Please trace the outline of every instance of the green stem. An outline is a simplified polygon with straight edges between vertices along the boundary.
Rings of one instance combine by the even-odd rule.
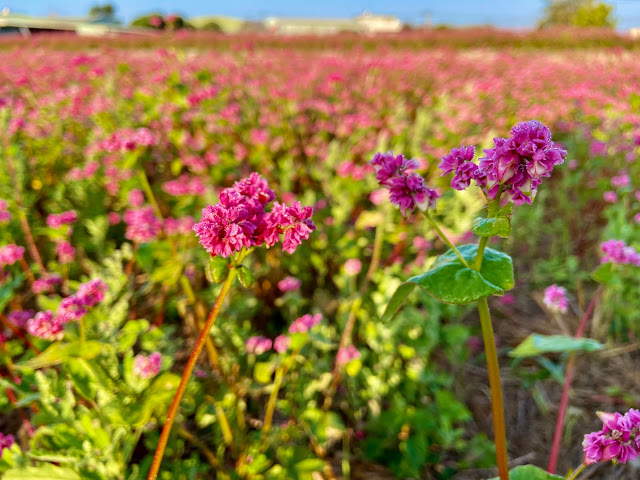
[[[169,410],[152,463],[147,480],[156,480],[172,427],[172,426],[178,411],[180,403],[199,356],[204,346],[207,336],[221,309],[223,303],[232,285],[236,275],[236,268],[231,268],[219,294],[210,312],[204,327],[201,332],[191,353],[184,371],[179,385]]]
[[[152,205],[156,215],[161,221],[163,217],[160,209],[152,190],[147,178],[146,174],[141,167],[138,171],[138,177],[145,193],[148,199]]]
[[[488,242],[488,237],[482,237],[480,240],[475,260],[474,265],[474,269],[479,272],[481,269],[483,258],[484,253],[486,246]]]
[[[574,471],[569,475],[567,476],[567,480],[573,480],[577,479],[578,475],[583,471],[586,466],[583,462],[575,471]]]
[[[430,215],[428,211],[423,211],[424,215],[440,237],[450,249],[454,252],[461,262],[466,268],[471,268],[465,258],[461,254],[458,250],[451,242]]]
[[[86,339],[86,335],[84,321],[84,317],[81,317],[78,322],[79,324],[79,329],[81,345],[84,345]]]
[[[478,300],[478,308],[482,330],[488,370],[490,387],[494,430],[494,440],[496,448],[496,456],[500,480],[509,480],[506,434],[504,415],[504,410],[497,353],[495,345],[495,340],[492,327],[490,314],[486,297]]]

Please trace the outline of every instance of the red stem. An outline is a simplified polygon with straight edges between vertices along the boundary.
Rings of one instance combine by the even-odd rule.
[[[178,412],[179,406],[190,378],[210,330],[219,313],[236,275],[236,268],[231,268],[219,294],[210,312],[204,327],[199,336],[189,358],[177,390],[168,412],[167,416],[152,463],[147,480],[156,480],[159,470],[169,437],[173,423]]]
[[[555,472],[559,455],[560,447],[564,426],[564,422],[568,405],[569,394],[575,361],[575,352],[571,352],[567,364],[562,394],[554,434],[550,458],[547,470],[550,474]],[[602,285],[596,291],[592,299],[583,315],[578,328],[575,334],[575,338],[581,338],[583,333],[595,307],[595,305],[602,291]]]

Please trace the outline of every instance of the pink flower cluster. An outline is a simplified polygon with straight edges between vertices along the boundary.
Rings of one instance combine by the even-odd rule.
[[[52,291],[55,285],[58,285],[62,283],[62,279],[59,275],[55,274],[51,274],[35,280],[32,285],[31,288],[34,294],[48,293]]]
[[[98,144],[98,148],[107,152],[123,152],[135,150],[138,146],[151,146],[157,144],[157,140],[153,133],[148,128],[140,128],[136,129],[124,128],[115,132],[108,138]]]
[[[69,211],[66,211],[59,214],[51,214],[47,216],[46,221],[47,225],[52,228],[58,228],[63,225],[70,224],[76,221],[78,217],[74,209]]]
[[[636,266],[640,266],[640,254],[632,246],[627,246],[624,241],[612,239],[602,243],[600,247],[604,255],[601,260],[601,263],[628,264]]]
[[[27,321],[33,317],[35,313],[33,310],[18,310],[12,312],[8,314],[8,318],[11,323],[17,327],[21,328],[25,328]]]
[[[301,317],[297,319],[290,325],[289,329],[289,333],[306,333],[316,325],[322,321],[322,315],[318,313],[313,315],[310,314],[306,314]]]
[[[277,285],[281,292],[285,293],[289,291],[294,291],[299,289],[302,283],[298,278],[289,276],[283,279],[284,280],[279,281]]]
[[[162,190],[168,194],[174,196],[200,195],[204,195],[206,191],[205,185],[200,178],[183,174],[177,179],[165,182],[162,186]]]
[[[362,262],[356,258],[352,258],[345,261],[344,268],[345,272],[347,276],[355,276],[360,273],[362,266]]]
[[[423,177],[412,171],[418,168],[419,164],[415,159],[407,160],[402,154],[395,156],[392,151],[387,153],[376,153],[370,163],[376,171],[376,177],[381,186],[389,190],[389,198],[392,203],[400,208],[405,216],[417,207],[421,210],[435,209],[438,193],[425,185]]]
[[[186,216],[179,219],[171,218],[166,218],[164,222],[164,230],[167,235],[182,235],[191,234],[195,220],[190,216]]]
[[[268,247],[275,245],[283,233],[283,250],[291,254],[309,235],[316,227],[311,219],[312,207],[303,207],[298,201],[289,206],[275,202],[270,212],[266,212],[266,206],[276,198],[266,180],[257,173],[253,173],[247,178],[235,183],[233,187],[224,189],[220,194],[220,202],[203,208],[201,221],[192,226],[200,242],[212,256],[228,257],[244,248],[250,248],[264,244]]]
[[[14,443],[14,437],[11,435],[5,435],[1,433],[0,434],[0,458],[2,455],[3,449],[7,449],[11,447]]]
[[[603,423],[602,430],[585,435],[583,442],[584,460],[585,465],[614,460],[623,464],[640,456],[640,438],[638,434],[640,429],[640,411],[631,409],[623,415],[617,413],[598,412],[598,416]]]
[[[59,305],[55,315],[49,310],[39,312],[32,318],[26,321],[26,326],[27,330],[31,335],[48,340],[60,340],[64,334],[64,324],[81,318],[87,313],[88,309],[92,308],[103,300],[107,288],[103,281],[99,279],[94,279],[79,286],[78,290],[75,294],[63,299]]]
[[[0,199],[0,222],[3,222],[8,221],[11,219],[11,215],[9,211],[8,210],[8,206],[5,200]]]
[[[9,244],[0,248],[0,267],[7,265],[11,265],[22,259],[24,254],[24,247],[18,246],[14,244]]]
[[[338,366],[343,366],[353,360],[360,358],[361,354],[354,345],[350,345],[345,348],[340,348],[336,357],[336,362]]]
[[[545,289],[543,303],[551,310],[556,311],[562,313],[566,313],[568,309],[568,300],[566,296],[567,292],[565,288],[553,284]]]
[[[272,346],[273,341],[261,335],[259,336],[253,336],[248,339],[245,344],[245,348],[247,353],[251,354],[260,355],[270,350]]]
[[[161,367],[162,355],[158,352],[154,352],[147,356],[140,354],[136,355],[134,360],[133,373],[138,376],[146,379],[151,378],[158,374]]]
[[[56,251],[58,259],[61,264],[67,264],[73,262],[75,255],[75,250],[69,242],[63,241],[56,245]]]
[[[473,163],[474,150],[472,146],[452,149],[449,154],[444,156],[439,167],[443,170],[444,174],[455,172],[451,185],[458,190],[463,190],[469,186],[473,178],[491,201],[500,196],[503,204],[512,201],[515,205],[530,204],[543,177],[548,177],[554,166],[563,163],[568,152],[557,147],[551,139],[551,131],[539,121],[532,120],[517,124],[512,129],[510,138],[494,138],[494,148],[485,150],[485,157],[479,159],[479,164]]]
[[[142,208],[126,210],[123,217],[127,227],[124,237],[137,243],[145,243],[155,238],[161,232],[163,224],[161,220],[157,218],[151,205]]]

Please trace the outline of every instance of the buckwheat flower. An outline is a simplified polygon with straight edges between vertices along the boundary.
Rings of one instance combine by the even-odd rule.
[[[623,416],[619,413],[597,412],[603,424],[602,430],[585,435],[583,442],[584,460],[585,465],[612,460],[623,464],[639,456],[640,440],[638,433],[640,426],[640,411],[632,409]]]
[[[566,313],[568,309],[568,301],[566,296],[567,292],[565,288],[553,284],[545,289],[543,303],[551,310],[556,311],[562,313]]]
[[[24,247],[18,246],[14,244],[9,244],[0,248],[0,267],[4,265],[11,265],[22,259],[24,254]]]
[[[187,216],[180,219],[171,218],[171,217],[165,219],[164,224],[164,230],[166,234],[170,236],[172,235],[187,234],[191,232],[195,221],[191,216]]]
[[[60,303],[57,310],[57,316],[61,321],[62,323],[66,323],[77,320],[86,315],[87,311],[83,303],[74,295],[64,298]]]
[[[53,341],[62,339],[64,335],[64,323],[58,316],[54,316],[50,310],[38,312],[32,319],[27,321],[27,330],[29,334],[43,339]]]
[[[612,187],[616,188],[620,188],[629,186],[630,184],[630,178],[628,174],[624,172],[619,175],[612,177],[611,182]]]
[[[375,190],[370,194],[369,198],[372,203],[377,206],[382,204],[382,203],[387,196],[387,191],[384,189],[377,189],[379,190]]]
[[[361,260],[354,258],[347,260],[344,265],[345,272],[347,276],[356,276],[361,271],[362,265]]]
[[[47,225],[52,228],[58,228],[64,225],[73,223],[78,219],[77,214],[74,210],[70,210],[59,214],[51,214],[47,216],[46,221]]]
[[[336,362],[338,366],[343,366],[353,360],[360,358],[361,354],[354,345],[350,345],[345,348],[340,348],[337,354],[336,358]]]
[[[75,250],[69,242],[63,241],[56,245],[56,251],[58,259],[61,264],[67,264],[73,262],[75,255]]]
[[[14,325],[19,328],[25,328],[28,320],[34,317],[35,313],[33,310],[18,310],[12,312],[8,314],[8,318],[10,322]]]
[[[108,221],[110,226],[113,226],[118,224],[121,220],[121,215],[116,212],[109,212],[107,218],[108,216]]]
[[[313,210],[310,206],[303,207],[300,202],[295,201],[289,206],[275,202],[271,211],[264,216],[264,227],[260,238],[268,247],[272,246],[280,240],[280,234],[283,234],[283,251],[293,254],[298,246],[305,240],[309,238],[310,233],[317,228],[311,219]]]
[[[611,203],[615,203],[618,201],[618,197],[616,192],[612,191],[607,191],[603,193],[603,198],[606,202]]]
[[[267,180],[255,172],[248,177],[234,184],[233,189],[242,195],[249,198],[256,199],[263,205],[265,205],[271,202],[275,199],[275,194],[269,186]]]
[[[132,189],[128,195],[128,202],[131,207],[136,208],[141,207],[144,203],[144,193],[139,189]]]
[[[290,336],[284,335],[280,335],[276,337],[273,343],[273,347],[275,351],[281,354],[286,352],[290,346],[291,340]]]
[[[5,435],[2,433],[0,433],[0,458],[1,458],[3,450],[11,448],[11,447],[14,443],[14,437],[11,435]]]
[[[82,284],[79,286],[75,296],[80,305],[87,308],[93,307],[103,301],[107,289],[107,285],[102,280],[98,278]]]
[[[563,163],[568,152],[557,147],[551,139],[551,131],[539,121],[532,120],[527,122],[521,122],[512,128],[510,138],[494,138],[494,148],[485,150],[485,157],[479,159],[478,168],[475,179],[490,200],[495,199],[499,192],[503,192],[502,203],[512,201],[516,206],[526,202],[530,204],[543,177],[548,177],[554,166]]]
[[[152,207],[148,206],[138,209],[133,209],[125,211],[123,218],[127,226],[124,237],[137,243],[145,243],[157,237],[162,228],[162,221],[156,217]]]
[[[200,222],[195,224],[193,228],[200,242],[211,255],[226,258],[246,247],[250,248],[256,244],[254,236],[257,226],[249,220],[251,216],[250,210],[244,205],[227,207],[219,203],[215,205],[207,205],[202,211],[202,218]]]
[[[633,247],[626,245],[624,241],[612,239],[604,242],[601,245],[601,251],[605,254],[601,260],[601,263],[628,264],[636,266],[640,266],[640,253],[636,251]]]
[[[266,352],[271,349],[272,345],[272,340],[268,339],[261,335],[262,336],[255,336],[251,337],[246,341],[245,348],[247,353],[252,354],[260,355]]]
[[[442,157],[439,167],[443,171],[442,176],[455,172],[455,174],[451,182],[452,189],[463,190],[469,186],[472,179],[474,179],[477,173],[478,167],[473,161],[475,150],[473,146],[462,146],[459,148],[453,148],[450,153]]]
[[[48,293],[53,291],[54,286],[62,283],[62,279],[59,275],[51,274],[39,279],[35,280],[31,286],[31,288],[34,294]]]
[[[297,319],[290,325],[289,329],[289,333],[306,333],[316,325],[321,322],[322,318],[322,314],[317,314],[313,315],[309,314],[305,314]]]
[[[139,354],[134,358],[133,373],[139,377],[147,379],[156,376],[159,372],[161,367],[162,355],[158,352],[154,352],[147,356]]]
[[[636,214],[635,213],[634,219],[635,223],[636,223],[640,224],[640,212]]]
[[[0,199],[0,222],[5,222],[10,220],[11,219],[11,215],[9,211],[8,210],[8,206],[5,200]]]
[[[277,285],[281,292],[285,293],[289,291],[294,291],[299,289],[302,283],[300,279],[291,276],[287,276],[287,277],[280,281],[279,281]]]

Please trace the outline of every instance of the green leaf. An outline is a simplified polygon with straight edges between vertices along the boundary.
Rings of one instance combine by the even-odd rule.
[[[16,366],[19,368],[28,368],[37,369],[57,365],[62,363],[70,358],[79,358],[88,359],[93,358],[99,354],[102,350],[102,343],[95,340],[85,341],[83,344],[80,340],[69,343],[65,343],[57,342],[52,344],[45,350],[35,357],[30,359],[22,364]]]
[[[497,235],[501,237],[506,238],[511,234],[511,223],[508,217],[502,216],[503,217],[487,218],[476,218],[473,223],[472,232],[481,237],[491,237]]]
[[[601,343],[593,339],[585,338],[577,338],[561,335],[555,335],[549,336],[536,334],[532,334],[519,345],[509,353],[509,356],[518,358],[536,356],[544,353],[559,352],[570,352],[579,351],[590,352],[600,350],[605,347]]]
[[[437,259],[431,270],[421,275],[411,278],[406,282],[417,284],[441,302],[455,304],[466,304],[513,288],[514,282],[512,260],[508,255],[490,248],[485,248],[482,265],[480,273],[464,266],[454,252],[450,250]],[[474,244],[468,244],[459,247],[459,251],[468,264],[473,264],[478,247]]]
[[[275,362],[256,362],[254,369],[254,379],[258,382],[266,385],[272,383],[272,375],[275,370],[276,366]]]
[[[561,480],[565,477],[551,474],[538,467],[531,465],[524,465],[513,468],[509,471],[509,480]],[[499,480],[499,477],[495,477],[489,480]]]
[[[383,322],[391,319],[402,306],[412,291],[413,291],[417,284],[410,282],[405,282],[400,285],[396,290],[392,296],[382,316],[382,320]]]
[[[84,359],[70,358],[65,362],[65,367],[72,381],[74,386],[83,397],[89,400],[94,400],[97,392],[98,382],[96,375],[88,363]]]
[[[28,466],[24,468],[17,468],[6,471],[2,478],[5,480],[81,480],[79,473],[69,468],[63,468],[55,466],[51,464],[43,464],[37,467]]]
[[[337,413],[329,411],[325,412],[317,408],[308,408],[302,414],[301,419],[308,424],[311,431],[321,445],[327,442],[341,438],[345,428],[345,426],[341,418]]]
[[[205,274],[209,282],[217,283],[221,283],[225,278],[227,274],[228,270],[229,261],[227,259],[217,256],[213,256],[210,260],[205,267]]]
[[[598,283],[607,284],[613,278],[614,274],[614,267],[612,263],[605,263],[598,266],[591,274],[592,279]]]
[[[238,279],[241,284],[244,288],[250,288],[255,282],[255,278],[252,273],[248,268],[241,264],[237,269],[237,273]]]
[[[21,274],[15,277],[11,280],[5,283],[0,286],[0,312],[2,312],[14,295],[14,290],[21,286],[24,276]]]

